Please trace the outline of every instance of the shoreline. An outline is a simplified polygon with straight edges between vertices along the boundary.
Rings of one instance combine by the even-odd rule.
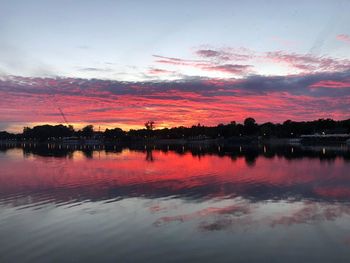
[[[89,146],[100,145],[118,145],[122,146],[135,145],[259,145],[263,144],[270,145],[302,145],[306,146],[339,145],[350,145],[348,140],[341,141],[337,140],[316,140],[304,141],[300,138],[273,138],[245,137],[233,137],[229,138],[202,139],[201,140],[195,139],[148,139],[126,140],[85,140],[69,141],[69,142],[62,140],[47,140],[43,141],[35,140],[0,140],[0,144],[36,144],[40,145],[44,144],[69,145],[83,146],[85,145]]]

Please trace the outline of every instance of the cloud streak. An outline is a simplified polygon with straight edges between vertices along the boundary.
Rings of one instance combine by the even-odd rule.
[[[209,72],[223,73],[225,77],[245,77],[254,74],[260,74],[264,68],[274,68],[275,75],[306,74],[325,72],[337,72],[350,70],[350,59],[344,58],[343,59],[324,56],[319,56],[311,54],[301,54],[283,51],[259,52],[244,48],[222,48],[218,49],[212,48],[198,48],[192,53],[199,59],[185,59],[154,55],[155,63],[172,67],[177,70],[185,70],[191,68],[201,71],[204,76]],[[339,35],[338,39],[344,41],[348,41],[348,35]]]
[[[350,44],[350,35],[344,34],[340,34],[336,36],[337,40],[344,42],[348,44]]]

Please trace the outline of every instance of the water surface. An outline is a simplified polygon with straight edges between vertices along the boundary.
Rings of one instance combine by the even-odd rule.
[[[350,262],[350,151],[349,147],[249,146],[151,146],[123,147],[43,145],[21,145],[4,145],[0,147],[0,241],[0,262],[7,262],[168,262],[282,262],[335,262]]]

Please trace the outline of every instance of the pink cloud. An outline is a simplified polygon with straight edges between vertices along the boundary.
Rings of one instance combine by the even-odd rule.
[[[340,34],[336,36],[336,39],[343,42],[350,44],[350,35],[344,34]]]
[[[223,64],[215,62],[202,60],[190,60],[175,58],[153,55],[158,59],[154,62],[158,63],[171,65],[178,66],[182,66],[191,67],[207,71],[227,73],[237,75],[244,75],[251,72],[251,67],[253,67],[249,65],[229,64]],[[209,58],[219,56],[221,60],[222,58],[219,52],[211,50],[200,50],[199,53],[204,57]]]
[[[346,70],[350,68],[350,60],[346,59],[338,59],[327,57],[320,57],[308,54],[305,55],[301,54],[292,53],[288,53],[281,51],[277,51],[273,52],[266,52],[266,59],[270,60],[276,63],[282,63],[290,67],[298,69],[304,72],[312,72],[319,71],[317,72],[341,71]]]
[[[158,55],[154,55],[152,56],[156,58],[156,62],[158,63],[174,65],[191,66],[197,66],[204,65],[208,65],[208,62],[203,60],[193,60],[176,58],[163,56]]]
[[[252,68],[255,63],[274,64],[278,64],[282,66],[286,66],[292,69],[296,69],[301,73],[324,72],[331,72],[342,71],[350,69],[350,59],[341,59],[323,56],[317,56],[309,54],[299,54],[282,51],[262,52],[255,52],[251,50],[240,48],[242,49],[227,48],[217,49],[208,48],[204,49],[197,49],[194,54],[206,60],[210,67],[218,67],[219,68],[227,64],[235,64],[239,61],[244,61],[244,64],[250,64]],[[348,36],[342,35],[341,39],[346,40]]]
[[[337,81],[327,80],[324,80],[320,81],[311,85],[310,84],[310,88],[332,88],[337,89],[350,88],[350,80],[346,81]]]
[[[126,82],[64,78],[33,78],[13,77],[6,80],[0,81],[0,116],[1,122],[33,123],[44,122],[50,122],[55,123],[63,121],[58,108],[62,109],[69,122],[76,123],[97,123],[103,125],[111,124],[126,129],[133,127],[142,127],[145,120],[152,119],[161,127],[178,126],[190,126],[199,122],[206,125],[215,125],[219,123],[228,123],[233,120],[241,121],[248,116],[253,116],[259,122],[271,121],[279,122],[287,119],[300,120],[307,120],[321,118],[345,119],[349,117],[347,108],[350,102],[350,89],[345,89],[350,77],[344,73],[338,74],[322,74],[282,77],[259,77],[255,76],[238,79],[225,80],[221,79],[196,79],[156,82]],[[246,70],[246,68],[231,68],[217,68],[214,70]],[[327,87],[327,89],[316,89],[310,92],[310,87],[322,87]],[[275,112],[272,121],[271,112]]]

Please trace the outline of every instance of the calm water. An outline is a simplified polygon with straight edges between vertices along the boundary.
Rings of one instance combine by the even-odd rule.
[[[350,262],[350,149],[346,147],[315,147],[303,148],[294,146],[278,147],[261,146],[257,147],[238,146],[186,147],[179,146],[119,148],[69,147],[54,145],[29,145],[18,147],[2,145],[0,151],[0,262],[71,262],[75,261],[94,262],[304,262]]]

